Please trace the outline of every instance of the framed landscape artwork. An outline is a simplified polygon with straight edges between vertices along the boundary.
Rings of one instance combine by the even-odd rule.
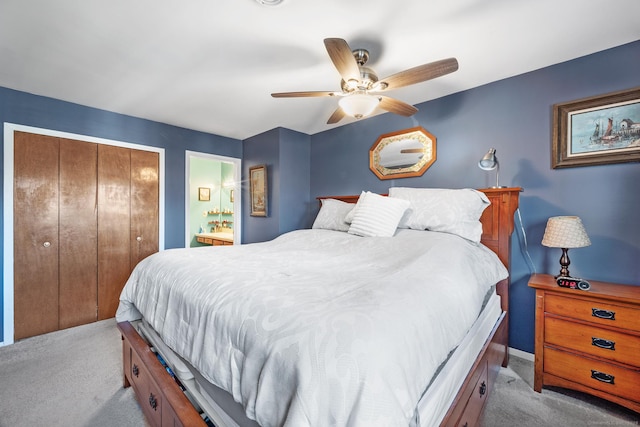
[[[267,170],[266,165],[258,165],[250,168],[250,201],[251,205],[250,216],[260,216],[267,217]]]
[[[640,87],[627,90],[554,105],[553,112],[552,168],[559,168],[640,161]]]

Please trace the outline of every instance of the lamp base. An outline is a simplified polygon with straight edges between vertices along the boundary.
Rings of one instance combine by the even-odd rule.
[[[562,253],[561,257],[559,261],[560,261],[561,268],[559,276],[555,276],[555,278],[561,277],[570,277],[568,267],[570,264],[570,260],[568,254],[568,248],[560,248],[562,249]]]

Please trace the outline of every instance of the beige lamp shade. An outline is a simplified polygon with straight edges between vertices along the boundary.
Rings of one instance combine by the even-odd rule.
[[[580,218],[576,216],[556,216],[548,219],[544,235],[542,241],[542,245],[549,247],[562,248],[576,248],[590,246],[591,242],[584,228]]]

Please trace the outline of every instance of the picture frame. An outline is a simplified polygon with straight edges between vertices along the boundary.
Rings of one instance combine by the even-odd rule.
[[[266,217],[267,215],[268,196],[267,165],[259,165],[257,166],[250,167],[249,171],[250,177],[250,216]]]
[[[551,163],[552,169],[640,161],[640,87],[591,97],[553,105],[553,126]]]
[[[411,128],[380,135],[369,150],[369,169],[381,180],[422,176],[430,166],[435,162],[437,157],[436,152],[436,137],[421,126]]]
[[[210,188],[206,187],[199,187],[198,190],[198,200],[201,201],[210,201]]]

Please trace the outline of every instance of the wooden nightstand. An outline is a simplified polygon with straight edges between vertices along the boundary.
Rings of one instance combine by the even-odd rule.
[[[558,287],[553,276],[544,274],[533,274],[528,285],[536,290],[535,376],[534,390],[540,392],[544,385],[563,387],[587,393],[612,401],[640,413],[640,286],[636,286],[590,281],[591,289],[587,291]]]

